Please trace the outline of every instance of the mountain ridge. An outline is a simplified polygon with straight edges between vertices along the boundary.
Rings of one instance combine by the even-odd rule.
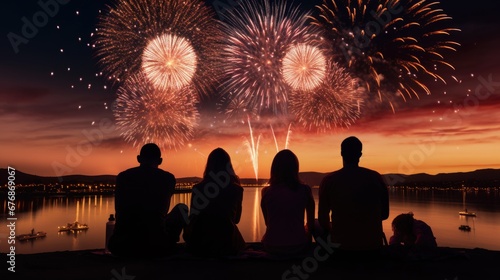
[[[445,185],[449,183],[473,184],[478,184],[483,185],[487,183],[492,183],[500,187],[500,169],[487,168],[485,169],[478,169],[473,171],[463,172],[440,173],[433,175],[425,173],[407,174],[390,173],[382,175],[388,186],[415,186],[424,184],[435,185]],[[68,175],[60,177],[50,176],[41,176],[25,173],[16,169],[15,180],[15,184],[52,184],[91,183],[115,184],[116,175]],[[323,178],[331,172],[324,173],[320,172],[309,171],[307,172],[300,172],[299,177],[305,183],[311,186],[318,186]],[[194,177],[181,177],[177,178],[177,183],[184,183],[197,182],[202,181],[200,177],[192,176]],[[254,178],[241,178],[242,183],[247,184],[261,184],[266,183],[268,179],[259,179],[257,183]],[[5,174],[5,176],[0,176],[0,186],[7,184],[8,178],[7,168],[0,168],[0,174]]]

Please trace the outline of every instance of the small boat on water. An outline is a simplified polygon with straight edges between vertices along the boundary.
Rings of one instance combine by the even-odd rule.
[[[467,225],[460,225],[459,228],[459,230],[466,231],[470,231],[471,229],[471,227]]]
[[[73,223],[67,223],[67,225],[65,226],[59,226],[58,228],[59,232],[68,231],[77,231],[86,230],[90,227],[86,224],[80,224],[80,223],[76,221]]]
[[[32,240],[45,237],[46,236],[46,232],[41,231],[35,232],[33,228],[31,232],[32,233],[25,234],[21,234],[16,236],[16,238],[20,241]]]
[[[476,213],[474,212],[468,212],[466,208],[465,211],[461,211],[460,210],[459,215],[464,216],[468,216],[475,217],[476,215]]]

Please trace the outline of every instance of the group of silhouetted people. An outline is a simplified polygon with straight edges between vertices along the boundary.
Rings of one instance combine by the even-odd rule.
[[[208,157],[202,181],[193,186],[190,207],[184,204],[177,204],[169,213],[171,196],[174,192],[176,181],[175,176],[157,167],[162,163],[161,152],[157,145],[151,143],[143,146],[137,158],[140,165],[122,172],[117,176],[115,198],[116,226],[108,244],[109,249],[114,255],[141,257],[162,256],[176,251],[181,232],[188,251],[194,255],[211,257],[239,255],[247,246],[237,226],[242,213],[243,189],[233,168],[229,154],[222,148],[214,149]],[[261,240],[262,250],[269,254],[290,256],[303,255],[311,252],[313,240],[337,244],[337,252],[373,255],[379,253],[386,242],[381,222],[389,217],[388,190],[381,175],[375,171],[358,166],[362,152],[362,144],[357,137],[348,137],[341,143],[342,168],[329,174],[322,180],[319,190],[318,220],[315,220],[315,203],[311,188],[299,180],[299,160],[291,150],[282,150],[275,155],[271,167],[269,185],[262,189],[261,208],[266,226],[266,230]],[[413,248],[436,248],[437,244],[429,226],[421,221],[414,219],[412,213],[399,215],[392,223],[394,234],[388,243],[399,249],[395,250],[398,254],[406,253]]]

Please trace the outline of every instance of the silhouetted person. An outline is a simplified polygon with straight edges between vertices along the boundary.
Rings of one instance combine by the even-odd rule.
[[[243,189],[240,185],[239,179],[235,173],[232,166],[229,154],[221,148],[216,148],[209,154],[203,176],[203,180],[199,183],[193,186],[190,209],[189,222],[184,231],[183,236],[189,251],[196,255],[216,257],[230,255],[235,255],[245,247],[245,242],[237,226],[240,220],[242,209]]]
[[[431,227],[423,221],[415,219],[413,213],[409,213],[403,214],[398,215],[392,222],[393,237],[392,235],[389,242],[390,245],[403,245],[409,247],[434,248],[437,247],[436,239],[433,234]]]
[[[310,248],[314,226],[314,222],[315,204],[311,189],[308,185],[302,183],[299,179],[299,161],[295,154],[289,150],[282,150],[276,154],[272,163],[270,175],[269,186],[262,189],[262,194],[261,207],[266,226],[266,231],[262,239],[263,246],[268,253],[281,255],[284,254],[289,255],[305,253]],[[307,230],[304,224],[305,213]]]
[[[321,226],[330,236],[331,242],[340,244],[340,251],[363,251],[376,252],[383,246],[383,232],[382,221],[388,218],[389,211],[388,192],[382,177],[378,172],[358,166],[362,152],[362,144],[357,137],[348,137],[341,143],[341,155],[343,159],[343,168],[325,176],[320,185],[318,219]]]
[[[170,205],[170,201],[175,189],[176,179],[171,173],[158,168],[162,161],[160,148],[155,144],[150,143],[143,146],[137,158],[140,165],[119,173],[116,179],[115,202],[115,212],[116,222],[114,232],[109,241],[109,249],[114,255],[123,256],[142,257],[159,256],[171,253],[175,250],[175,245],[179,240],[180,234],[185,223],[180,211],[187,212],[187,205],[178,203],[167,215]]]
[[[398,259],[426,259],[431,258],[437,255],[437,243],[430,226],[421,220],[414,219],[413,213],[400,214],[392,220],[392,224],[393,236],[390,237],[388,250],[389,256]]]

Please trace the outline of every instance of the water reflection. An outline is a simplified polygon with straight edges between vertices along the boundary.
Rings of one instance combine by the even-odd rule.
[[[390,221],[399,214],[412,211],[417,219],[423,220],[432,227],[439,246],[470,248],[477,247],[496,250],[500,250],[500,195],[498,191],[477,191],[467,192],[466,199],[466,205],[469,211],[476,212],[477,217],[459,216],[458,212],[464,209],[463,193],[459,191],[431,190],[414,190],[390,189],[390,216],[383,224],[387,238],[392,235]],[[19,198],[16,202],[17,215],[16,234],[28,233],[33,229],[47,232],[47,237],[26,242],[16,242],[16,250],[17,254],[72,250],[97,249],[104,247],[105,233],[105,225],[110,214],[114,214],[114,200],[112,196],[91,195],[83,197],[43,197]],[[238,226],[244,238],[248,242],[260,241],[265,231],[265,224],[260,208],[261,188],[256,187],[244,189],[243,210],[241,220]],[[7,220],[7,201],[0,200],[1,209],[0,216],[0,252],[7,252],[8,245],[4,236],[8,235]],[[88,224],[89,230],[76,232],[58,232],[58,227],[75,221]],[[184,203],[189,205],[191,197],[190,193],[174,194],[171,203],[171,207],[179,203]],[[471,231],[464,231],[457,229],[461,225],[467,225],[471,226]],[[318,191],[316,187],[313,191],[317,212]]]

